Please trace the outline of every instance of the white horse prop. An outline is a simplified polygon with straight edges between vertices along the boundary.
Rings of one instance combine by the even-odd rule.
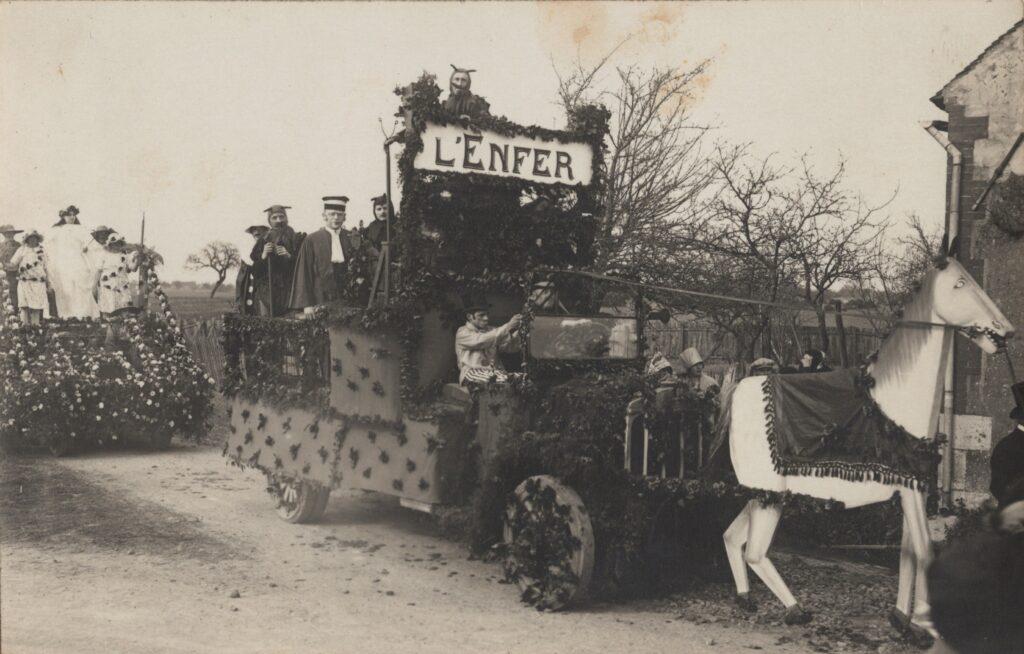
[[[950,258],[941,260],[926,275],[917,294],[905,308],[902,320],[882,345],[868,373],[876,380],[869,396],[885,416],[916,439],[932,439],[936,433],[945,364],[955,328],[989,354],[996,353],[1003,340],[1013,335],[1012,325],[959,263]],[[826,476],[784,475],[776,470],[766,427],[767,400],[762,385],[766,377],[749,377],[738,383],[731,399],[730,455],[739,483],[745,487],[779,492],[788,491],[818,498],[840,501],[848,508],[886,501],[899,492],[904,518],[897,603],[890,616],[894,625],[920,636],[926,632],[933,635],[924,573],[931,559],[931,545],[925,510],[925,494],[904,484]],[[757,610],[750,598],[747,564],[786,607],[786,624],[805,624],[812,616],[801,608],[767,555],[782,512],[779,505],[766,506],[752,499],[724,533],[725,547],[736,586],[738,604],[746,610]]]

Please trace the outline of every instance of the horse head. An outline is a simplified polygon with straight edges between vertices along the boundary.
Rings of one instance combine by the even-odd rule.
[[[1013,326],[982,288],[959,262],[947,256],[943,256],[937,261],[935,270],[930,273],[933,277],[931,281],[934,320],[953,327],[988,354],[996,353],[1013,334]]]

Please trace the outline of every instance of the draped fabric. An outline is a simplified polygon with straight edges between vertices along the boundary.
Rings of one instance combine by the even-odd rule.
[[[102,247],[92,237],[88,229],[84,225],[68,223],[56,226],[51,229],[44,240],[44,252],[45,264],[50,284],[54,292],[58,318],[99,318],[100,311],[94,296],[96,266],[93,258]]]
[[[842,369],[825,373],[766,376],[762,385],[766,402],[767,432],[776,471],[783,475],[826,476],[855,481],[870,480],[916,488],[928,486],[939,461],[935,440],[916,438],[883,414],[868,392],[874,380],[864,371]]]

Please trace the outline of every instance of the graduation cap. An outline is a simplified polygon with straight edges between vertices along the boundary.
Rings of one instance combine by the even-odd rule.
[[[277,205],[273,205],[263,211],[267,214],[268,219],[273,216],[279,214],[287,216],[286,211],[292,207],[289,206]]]
[[[322,198],[324,205],[324,210],[344,211],[349,200],[347,196],[339,195],[341,196],[326,196]]]
[[[388,202],[388,198],[386,194],[383,194],[372,198],[371,202],[374,207],[378,206],[387,206]]]

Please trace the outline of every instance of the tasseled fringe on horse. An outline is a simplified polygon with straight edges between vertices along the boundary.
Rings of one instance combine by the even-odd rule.
[[[770,377],[765,377],[762,387],[765,404],[766,429],[773,465],[777,473],[784,476],[805,476],[837,478],[853,482],[875,481],[887,485],[898,485],[913,490],[925,492],[930,488],[928,482],[906,473],[901,473],[880,464],[870,463],[854,463],[827,461],[812,464],[806,463],[792,463],[784,461],[779,452],[778,439],[776,433],[776,412],[774,392]]]

